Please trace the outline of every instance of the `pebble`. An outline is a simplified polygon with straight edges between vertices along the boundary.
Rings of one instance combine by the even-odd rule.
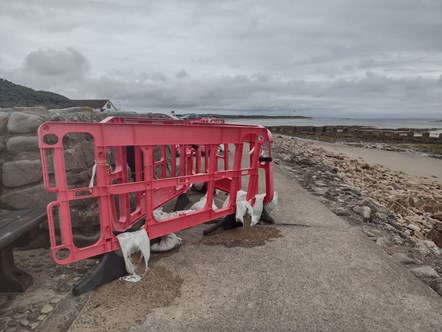
[[[45,304],[42,308],[40,312],[42,314],[47,314],[53,311],[53,306],[49,305],[50,304]]]
[[[420,232],[421,228],[420,230],[420,227],[414,224],[411,224],[411,223],[406,226],[406,227],[411,230],[418,232]]]
[[[37,317],[38,322],[39,321],[44,321],[42,320],[46,319],[47,316],[45,315],[41,315]]]
[[[353,207],[353,211],[360,215],[364,218],[364,220],[368,221],[370,218],[371,214],[371,210],[369,207],[365,206],[361,206],[357,205],[358,206]]]
[[[14,314],[10,317],[13,319],[20,319],[25,317],[25,314],[24,313],[20,313],[18,312]]]
[[[34,322],[36,323],[31,323],[29,326],[29,327],[31,330],[35,330],[38,326],[39,325],[38,322]]]
[[[24,307],[26,306],[23,306],[19,307],[15,310],[19,313],[24,313],[29,310],[27,309],[29,308]]]
[[[426,266],[417,267],[410,270],[418,277],[427,278],[439,278],[439,275],[436,270],[435,270],[430,266],[426,265]]]
[[[52,304],[56,304],[60,302],[61,300],[61,298],[59,297],[55,297],[51,299],[50,302]]]
[[[423,232],[418,231],[414,231],[414,234],[418,239],[423,240],[425,239],[425,236],[421,233]]]
[[[41,314],[37,311],[35,311],[33,312],[28,315],[27,316],[28,319],[33,320],[37,319],[37,317]]]
[[[17,321],[15,320],[11,320],[13,319],[9,320],[7,323],[7,326],[12,327],[14,327],[18,325]]]
[[[24,319],[20,320],[20,325],[24,326],[22,327],[27,327],[30,323],[27,319]]]
[[[386,222],[387,220],[387,214],[386,214],[382,212],[376,212],[375,215],[381,222]]]

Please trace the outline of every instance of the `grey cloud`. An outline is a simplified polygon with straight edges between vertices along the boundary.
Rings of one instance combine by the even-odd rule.
[[[219,2],[197,1],[69,1],[43,0],[36,2],[17,0],[2,5],[0,13],[0,31],[9,31],[0,35],[0,44],[10,46],[2,50],[0,74],[18,82],[39,89],[50,89],[73,98],[109,98],[118,100],[125,106],[153,108],[213,109],[234,112],[272,112],[283,114],[295,109],[314,115],[325,114],[339,116],[377,114],[388,112],[392,114],[436,114],[441,110],[442,26],[442,2],[438,0],[373,0],[369,2],[318,0],[283,0],[273,3],[263,0],[223,1]]]
[[[47,76],[69,75],[72,77],[82,76],[88,73],[90,66],[86,57],[79,51],[71,47],[70,47],[63,51],[57,51],[49,49],[34,51],[27,56],[24,62],[24,69],[38,75]]]
[[[187,72],[183,69],[180,69],[176,74],[175,76],[178,78],[185,78],[189,76]]]

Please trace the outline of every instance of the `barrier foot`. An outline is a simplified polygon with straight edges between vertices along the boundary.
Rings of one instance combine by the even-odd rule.
[[[122,256],[120,256],[113,252],[110,252],[103,255],[103,256],[98,263],[78,284],[74,285],[72,291],[73,295],[78,296],[83,294],[99,286],[103,285],[120,277],[127,275],[127,273],[124,260]]]
[[[179,211],[184,210],[186,206],[190,203],[190,201],[186,193],[182,193],[184,194],[179,195],[174,208],[173,211]]]
[[[226,216],[215,224],[202,232],[205,236],[217,230],[218,228],[223,227],[224,230],[228,230],[239,227],[242,227],[242,224],[236,221],[236,217],[235,214],[231,214]]]
[[[274,220],[265,209],[266,208],[263,208],[262,213],[260,219],[260,221],[262,221],[272,224],[276,223],[274,221]]]

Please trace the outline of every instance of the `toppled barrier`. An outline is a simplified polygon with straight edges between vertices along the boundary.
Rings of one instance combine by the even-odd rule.
[[[268,130],[260,126],[228,124],[207,121],[110,117],[99,123],[46,122],[37,130],[42,163],[45,190],[56,193],[58,199],[48,204],[48,218],[52,258],[59,264],[66,264],[120,249],[120,244],[116,235],[133,229],[141,222],[150,240],[215,219],[221,218],[237,213],[237,193],[242,189],[246,189],[245,199],[253,208],[258,198],[265,205],[274,199],[271,146],[272,138]],[[93,143],[95,162],[95,176],[88,187],[75,187],[67,182],[63,141],[71,135],[86,135]],[[100,238],[94,243],[82,246],[75,243],[73,238],[71,208],[80,200],[96,204],[99,214]],[[207,189],[205,200],[198,209],[178,211],[161,218],[158,210],[174,201],[178,204],[181,197],[186,194],[192,185],[204,182]],[[230,197],[222,207],[216,208],[214,201],[215,189],[227,193]],[[265,174],[265,196],[258,197],[259,189],[258,181],[260,170]],[[229,158],[229,151],[233,152],[233,157]]]

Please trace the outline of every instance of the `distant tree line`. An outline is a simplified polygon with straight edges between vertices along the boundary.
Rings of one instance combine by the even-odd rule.
[[[78,106],[66,97],[55,93],[44,91],[36,91],[30,88],[15,84],[4,79],[0,79],[0,108],[19,107],[44,106],[48,108],[64,108]]]

